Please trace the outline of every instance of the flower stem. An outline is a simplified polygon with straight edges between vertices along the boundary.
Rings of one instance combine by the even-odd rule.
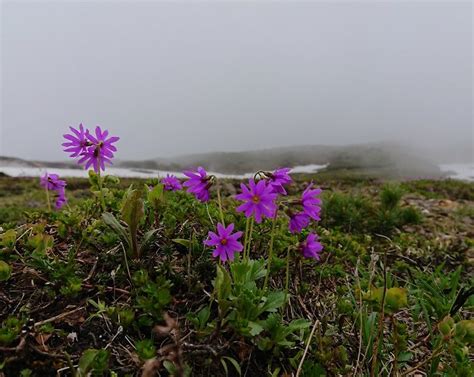
[[[273,248],[275,231],[277,219],[278,212],[277,210],[273,218],[269,248],[269,252],[267,266],[267,270],[264,282],[264,286],[263,289],[266,290],[267,288],[270,274],[271,266],[273,255]]]
[[[249,226],[250,222],[250,218],[247,218],[245,232],[244,244],[243,253],[243,260],[246,260],[246,254],[248,238]]]
[[[286,263],[286,268],[285,287],[285,294],[286,298],[288,296],[289,286],[289,275],[290,257],[290,248],[289,246],[287,250]]]
[[[246,242],[247,252],[247,260],[251,259],[250,258],[250,247],[252,239],[252,235],[253,231],[254,221],[253,217],[251,218],[250,219],[250,226],[248,236],[248,242]]]
[[[107,211],[106,210],[106,206],[104,197],[103,193],[102,180],[100,166],[99,164],[98,175],[98,182],[100,199],[101,205],[103,212]]]
[[[45,189],[47,202],[48,210],[50,213],[51,211],[51,205],[49,191],[47,184],[46,185]]]
[[[217,184],[217,196],[219,208],[221,220],[222,225],[225,227],[224,215],[223,213],[222,202],[220,192],[220,186],[221,185]]]

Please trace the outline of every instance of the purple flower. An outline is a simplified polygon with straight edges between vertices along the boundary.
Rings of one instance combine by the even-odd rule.
[[[56,174],[51,174],[45,173],[45,175],[40,178],[40,185],[49,191],[54,192],[57,194],[56,202],[55,205],[57,209],[60,209],[67,201],[65,194],[66,181],[59,179],[59,176]]]
[[[304,191],[302,195],[301,202],[303,209],[304,213],[313,219],[319,222],[320,218],[319,214],[321,210],[321,199],[316,197],[321,194],[322,190],[318,188],[319,189],[312,189],[313,184],[311,183]]]
[[[59,176],[56,174],[51,174],[45,173],[45,175],[40,178],[40,184],[42,187],[51,191],[56,191],[62,189],[64,192],[64,188],[66,185],[66,181],[59,179]]]
[[[70,153],[70,157],[74,158],[79,156],[83,154],[88,146],[91,146],[91,143],[87,139],[86,134],[87,136],[88,131],[84,129],[82,122],[79,126],[79,129],[76,129],[70,126],[71,134],[64,134],[63,137],[68,141],[62,144],[65,148],[64,151]]]
[[[164,189],[168,191],[177,191],[182,189],[182,185],[177,177],[173,175],[167,174],[167,176],[161,179],[161,183],[164,185]]]
[[[292,178],[288,174],[291,170],[291,168],[278,168],[272,173],[265,173],[269,177],[268,182],[272,187],[275,192],[282,195],[286,195],[287,193],[283,185],[287,185],[292,182]]]
[[[217,234],[213,232],[209,232],[208,239],[203,242],[207,246],[214,246],[216,247],[213,253],[213,257],[219,257],[222,262],[228,261],[233,261],[235,256],[235,252],[241,252],[243,249],[243,244],[237,240],[243,235],[241,231],[236,232],[232,234],[234,228],[234,224],[229,224],[227,228],[223,225],[219,223],[217,226]]]
[[[290,217],[289,225],[289,229],[291,233],[299,233],[305,228],[309,225],[311,219],[310,218],[307,214],[303,213],[297,213],[295,214],[291,214]]]
[[[304,258],[311,258],[315,259],[320,260],[320,253],[323,249],[323,245],[317,240],[319,239],[317,235],[313,233],[310,233],[304,242],[300,243],[299,249]]]
[[[109,133],[107,130],[102,131],[98,125],[95,130],[95,137],[86,130],[86,137],[91,146],[86,147],[85,151],[81,153],[82,158],[77,162],[80,164],[84,164],[86,170],[91,166],[93,166],[95,172],[99,173],[100,169],[105,171],[105,163],[112,163],[111,160],[114,157],[113,152],[117,152],[117,148],[112,144],[119,140],[119,137],[107,137]]]
[[[211,185],[210,181],[211,177],[208,176],[206,170],[202,167],[198,167],[196,171],[184,171],[184,175],[189,178],[183,185],[187,188],[187,192],[192,193],[199,201],[203,202],[207,202],[209,199],[209,189]]]
[[[65,195],[65,191],[64,187],[57,191],[58,195],[55,204],[56,209],[60,209],[61,208],[67,203],[67,199]]]
[[[245,184],[241,183],[242,193],[235,196],[235,198],[245,202],[236,209],[239,212],[243,212],[247,218],[253,215],[257,223],[261,222],[264,216],[272,218],[274,216],[277,209],[275,202],[277,195],[273,190],[271,185],[267,184],[265,180],[261,180],[256,183],[253,179],[249,179],[249,189]]]

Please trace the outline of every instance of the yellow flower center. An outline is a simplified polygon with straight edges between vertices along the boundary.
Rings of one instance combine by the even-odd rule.
[[[256,195],[255,194],[252,198],[252,201],[256,204],[258,204],[260,201],[260,197]]]
[[[222,245],[226,245],[228,241],[226,240],[228,239],[223,238],[223,240],[222,238],[220,242],[221,244]]]

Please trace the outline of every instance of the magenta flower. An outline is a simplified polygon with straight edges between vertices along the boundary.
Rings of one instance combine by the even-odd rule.
[[[66,181],[59,179],[59,176],[56,174],[51,174],[45,173],[45,175],[40,178],[40,185],[46,189],[51,192],[56,193],[57,196],[55,205],[58,210],[65,205],[67,201],[65,194]]]
[[[287,185],[292,182],[292,178],[288,174],[291,170],[291,168],[278,168],[272,173],[265,173],[269,177],[268,182],[272,187],[275,192],[282,195],[286,195],[287,193],[283,185]]]
[[[318,188],[319,189],[312,189],[313,184],[311,183],[304,191],[302,195],[301,202],[303,209],[304,213],[311,217],[311,218],[319,222],[320,218],[321,204],[321,199],[316,197],[321,194],[322,190]]]
[[[60,209],[61,208],[67,203],[67,199],[65,195],[65,191],[64,187],[57,191],[57,195],[58,194],[55,204],[56,209]]]
[[[317,235],[313,233],[310,233],[304,242],[300,243],[299,249],[304,258],[310,258],[320,260],[320,253],[323,249],[323,245],[317,240],[319,239]]]
[[[80,164],[84,164],[86,169],[92,166],[97,174],[101,170],[105,170],[105,163],[112,164],[111,160],[114,156],[113,152],[117,152],[117,148],[112,144],[119,140],[119,137],[107,137],[109,133],[107,130],[102,131],[98,125],[95,130],[95,136],[94,136],[86,130],[86,137],[91,146],[86,147],[85,151],[81,153],[82,158],[77,162]]]
[[[243,249],[243,244],[237,240],[243,235],[241,231],[236,232],[232,234],[234,228],[234,224],[229,224],[227,228],[223,225],[219,223],[217,226],[217,234],[213,232],[209,232],[208,239],[203,242],[207,246],[214,246],[216,247],[213,253],[213,257],[219,257],[222,262],[228,261],[233,261],[235,256],[235,252],[241,252]]]
[[[257,184],[253,179],[249,179],[249,189],[245,184],[241,183],[242,192],[234,197],[237,199],[245,202],[235,209],[239,212],[243,212],[247,218],[253,216],[256,222],[260,223],[263,217],[268,217],[272,218],[275,214],[277,209],[275,202],[277,195],[273,190],[273,187],[264,180],[260,180]]]
[[[86,135],[88,131],[84,129],[82,122],[79,126],[79,129],[76,129],[70,126],[71,134],[64,134],[63,137],[68,141],[62,144],[65,148],[64,151],[70,153],[70,157],[74,158],[80,156],[85,152],[87,147],[92,145],[87,139]]]
[[[182,189],[182,185],[177,177],[173,175],[167,174],[167,176],[161,179],[161,183],[164,185],[164,189],[168,191],[177,191]]]
[[[291,214],[290,216],[289,227],[289,231],[292,233],[299,233],[305,228],[309,225],[311,218],[305,213],[297,213],[295,214]]]
[[[184,182],[183,186],[187,187],[187,191],[195,196],[199,201],[203,202],[207,202],[209,199],[209,189],[212,183],[211,181],[211,177],[207,175],[206,170],[202,167],[198,167],[196,171],[188,170],[190,171],[184,171],[184,175],[190,178],[185,182]]]
[[[64,189],[66,185],[66,181],[59,179],[59,176],[56,174],[51,174],[45,173],[45,175],[40,178],[40,184],[42,187],[51,191],[56,191],[60,189]]]

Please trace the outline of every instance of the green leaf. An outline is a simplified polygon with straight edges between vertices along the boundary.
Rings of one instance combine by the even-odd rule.
[[[128,234],[125,228],[119,222],[114,216],[112,213],[106,212],[102,214],[102,218],[106,225],[107,225],[113,229],[117,234],[126,244],[129,248],[131,246]]]
[[[226,300],[229,296],[231,292],[231,279],[227,271],[221,265],[217,265],[217,273],[215,281],[215,287],[217,292],[217,296],[219,301],[224,300]]]
[[[163,203],[165,198],[164,193],[164,186],[161,184],[157,184],[152,190],[148,190],[147,199],[153,206],[153,207],[157,208],[161,203]]]
[[[389,289],[388,289],[386,293],[386,306],[394,311],[397,311],[402,308],[407,306],[408,305],[407,296],[407,291],[405,288],[393,287]]]
[[[238,362],[233,358],[231,357],[225,356],[221,358],[229,361],[234,367],[239,375],[240,376],[242,375],[240,366]]]
[[[250,329],[250,335],[255,336],[261,333],[264,329],[262,326],[255,322],[250,321],[248,322],[248,326]]]
[[[260,313],[267,312],[273,312],[277,310],[279,308],[284,305],[286,297],[285,293],[281,291],[276,291],[278,292],[273,292],[269,293],[260,309]]]
[[[141,192],[140,191],[129,188],[125,196],[122,204],[122,208],[121,212],[123,220],[127,223],[130,228],[130,232],[136,232],[136,231],[141,220],[144,215],[144,206]]]
[[[148,245],[152,240],[155,235],[158,231],[158,229],[154,229],[145,233],[145,234],[143,237],[140,247],[140,254],[141,252],[141,255]]]
[[[86,376],[89,372],[94,371],[102,371],[106,368],[108,360],[109,355],[108,351],[101,349],[100,350],[94,349],[87,349],[80,358],[79,363],[79,368],[80,376]]]
[[[11,275],[11,266],[7,263],[1,260],[0,261],[0,281],[5,281],[9,279]]]
[[[1,242],[0,245],[8,249],[12,249],[15,245],[16,241],[16,234],[15,230],[11,229],[9,230],[8,230],[4,233],[0,235]]]
[[[189,249],[191,245],[191,241],[186,239],[182,239],[176,238],[177,239],[172,239],[173,242],[183,246]]]

